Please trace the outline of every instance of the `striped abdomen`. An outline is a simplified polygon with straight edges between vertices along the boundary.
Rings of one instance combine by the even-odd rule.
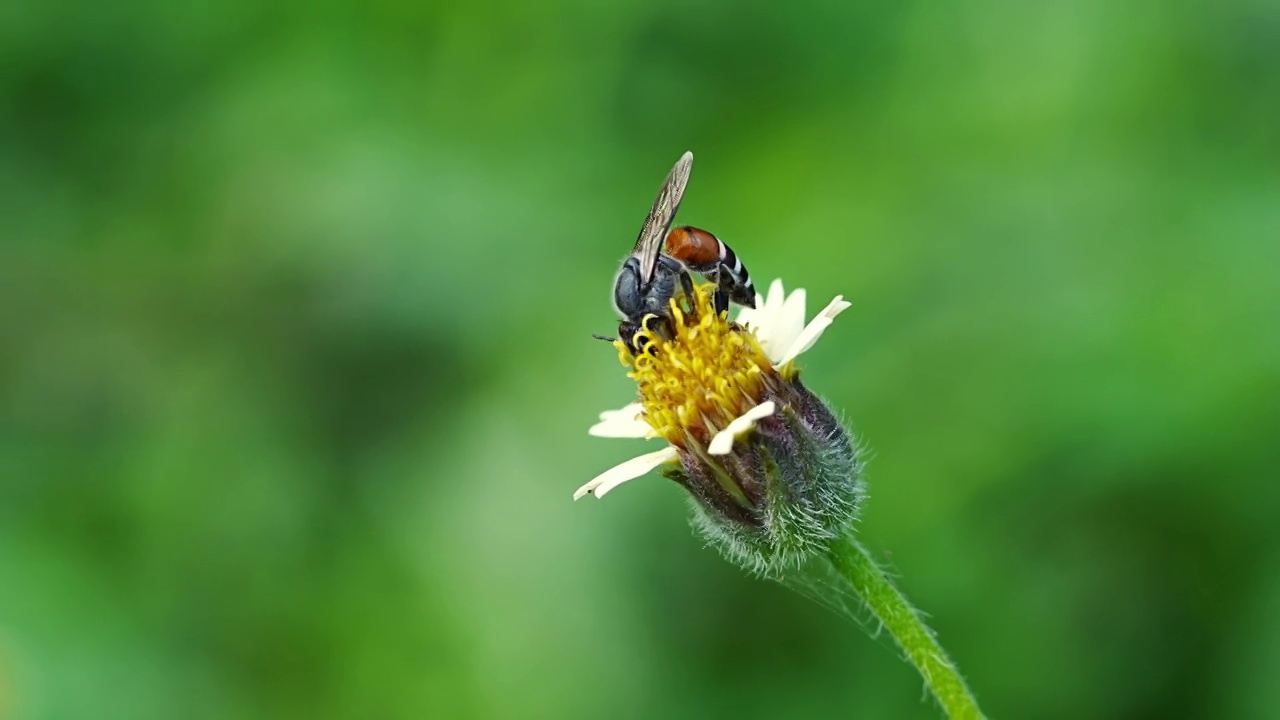
[[[728,245],[709,232],[690,226],[681,226],[670,231],[665,242],[665,252],[708,279],[721,285],[728,293],[730,300],[740,305],[754,308],[756,293],[747,269],[740,259]]]

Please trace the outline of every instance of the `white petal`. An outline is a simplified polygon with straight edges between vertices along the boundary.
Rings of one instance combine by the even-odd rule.
[[[750,325],[758,331],[773,326],[773,316],[782,304],[783,288],[781,279],[775,279],[765,295],[756,294],[756,308],[741,308],[736,321],[742,325]]]
[[[772,322],[776,320],[781,312],[785,301],[786,295],[783,283],[780,278],[776,278],[771,283],[763,304],[765,309],[766,319]]]
[[[770,333],[770,341],[768,346],[763,348],[770,359],[776,362],[794,343],[805,327],[806,309],[806,291],[802,288],[794,291],[786,297],[780,312],[774,319],[774,326]]]
[[[851,303],[844,301],[842,296],[836,296],[826,308],[808,324],[792,344],[781,360],[777,361],[776,366],[780,367],[790,362],[813,346],[835,317],[849,307]]]
[[[734,419],[726,428],[715,435],[709,444],[708,451],[710,455],[726,455],[732,450],[732,446],[736,437],[754,428],[757,420],[770,416],[775,412],[776,406],[774,401],[767,401],[752,408],[742,415]]]
[[[588,494],[594,494],[598,499],[614,488],[630,480],[643,476],[655,468],[678,457],[676,450],[670,445],[661,450],[643,455],[624,462],[606,471],[578,489],[574,494],[575,501]]]
[[[639,417],[643,412],[643,406],[638,403],[633,403],[617,410],[608,410],[600,413],[600,421],[589,429],[589,435],[607,438],[641,438],[648,437],[652,430],[651,426]]]
[[[800,288],[788,295],[780,279],[774,279],[765,297],[758,296],[756,309],[745,308],[740,311],[737,322],[743,325],[748,325],[753,329],[762,349],[771,361],[776,361],[794,342],[804,327],[806,292]]]

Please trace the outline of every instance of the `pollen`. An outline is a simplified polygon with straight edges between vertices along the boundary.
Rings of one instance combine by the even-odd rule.
[[[716,314],[711,303],[715,285],[705,284],[695,288],[694,297],[670,300],[670,323],[653,315],[647,316],[633,341],[640,352],[633,354],[622,340],[615,341],[620,360],[637,385],[644,418],[656,433],[677,447],[689,449],[690,444],[705,448],[712,437],[736,418],[765,400],[771,388],[781,381],[752,331],[727,319],[727,312]]]

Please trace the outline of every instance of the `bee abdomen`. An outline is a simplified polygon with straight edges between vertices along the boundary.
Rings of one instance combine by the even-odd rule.
[[[665,249],[667,254],[679,260],[692,270],[702,273],[714,271],[723,258],[723,245],[712,233],[690,226],[682,226],[671,230],[666,239]]]
[[[665,248],[667,254],[679,260],[692,270],[701,274],[714,281],[719,281],[721,272],[728,276],[725,284],[734,303],[754,308],[756,292],[747,269],[735,252],[725,243],[709,232],[692,226],[682,226],[672,230],[667,236]]]
[[[750,304],[754,304],[755,290],[748,271],[746,267],[741,260],[728,245],[720,241],[720,246],[723,256],[720,264],[722,269],[730,274],[734,282],[733,284],[741,288],[743,296],[750,299]]]

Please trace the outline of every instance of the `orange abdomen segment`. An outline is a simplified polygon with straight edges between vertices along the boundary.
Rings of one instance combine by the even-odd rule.
[[[709,269],[718,263],[721,259],[720,242],[715,236],[704,230],[689,226],[683,226],[671,230],[666,239],[664,252],[695,269]]]

